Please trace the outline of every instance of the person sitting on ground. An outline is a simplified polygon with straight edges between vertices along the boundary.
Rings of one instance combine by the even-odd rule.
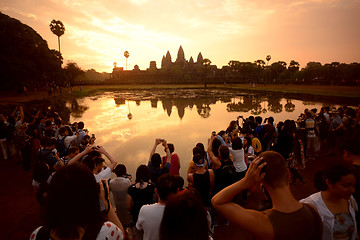
[[[312,206],[298,202],[291,193],[289,186],[289,172],[286,166],[285,161],[281,155],[272,151],[262,153],[251,163],[247,172],[244,178],[224,189],[212,198],[212,203],[215,209],[232,223],[240,227],[250,233],[254,238],[266,240],[279,239],[289,239],[296,240],[311,239],[316,240],[321,239],[322,235],[322,224],[320,216]],[[262,212],[246,209],[239,205],[232,202],[233,198],[244,190],[259,184],[260,183],[269,194],[272,200],[273,208]]]
[[[159,234],[160,226],[167,201],[171,196],[176,194],[178,190],[176,181],[176,177],[167,173],[160,176],[156,184],[155,192],[159,198],[159,202],[151,205],[145,205],[141,207],[136,225],[137,230],[143,230],[144,234],[144,240],[159,240]]]
[[[215,177],[214,173],[212,169],[207,170],[205,167],[206,166],[206,162],[203,155],[202,155],[198,153],[193,156],[193,160],[195,167],[195,173],[192,173],[188,174],[187,179],[189,183],[189,185],[193,186],[199,192],[202,199],[203,203],[206,207],[210,207],[210,202],[211,190],[213,189],[214,185]]]
[[[300,202],[310,204],[316,208],[323,222],[323,233],[322,240],[343,239],[349,239],[353,240],[357,239],[357,231],[354,208],[357,209],[357,205],[355,199],[351,196],[354,193],[356,181],[354,174],[349,167],[342,165],[334,165],[316,174],[315,179],[315,186],[320,192],[315,193],[304,199],[300,200]]]
[[[130,216],[126,206],[127,198],[127,193],[128,189],[131,184],[130,179],[131,176],[127,174],[127,170],[124,164],[119,164],[115,167],[114,172],[117,177],[113,179],[109,182],[110,189],[113,195],[114,202],[116,206],[116,213],[119,218],[121,222],[124,226],[128,226],[131,222],[131,216]]]
[[[199,196],[199,194],[193,190],[185,190],[183,194],[178,194],[174,196],[170,197],[166,204],[163,216],[160,227],[160,240],[208,240],[210,239],[208,234],[209,230],[206,210]]]
[[[164,165],[162,164],[162,160],[160,155],[157,153],[155,153],[156,147],[160,144],[162,144],[165,148],[165,150],[167,154],[167,158],[171,160],[171,156],[169,148],[165,139],[156,139],[153,147],[150,154],[148,165],[149,168],[151,173],[151,181],[155,184],[157,180],[162,174],[170,172],[169,171],[171,166],[169,162],[168,162]]]
[[[117,217],[113,209],[106,199],[105,192],[103,184],[97,184],[93,175],[89,169],[81,164],[73,164],[61,168],[53,177],[49,187],[48,196],[48,205],[47,220],[45,225],[36,229],[31,235],[30,239],[57,239],[61,240],[70,239],[103,239],[116,240],[124,239],[124,231],[121,223]],[[104,221],[103,217],[100,211],[100,199],[107,209],[107,221]],[[107,189],[108,187],[107,182],[103,182]]]
[[[155,186],[150,180],[151,174],[149,168],[145,165],[141,165],[137,168],[136,175],[135,184],[131,185],[128,189],[127,200],[127,208],[130,212],[132,216],[132,223],[135,225],[137,221],[139,212],[141,207],[146,204],[150,204],[154,203],[154,198],[153,198]],[[132,228],[136,240],[142,240],[143,232],[139,231],[134,227]]]
[[[170,174],[177,176],[175,175],[180,175],[179,171],[180,167],[180,159],[176,152],[175,154],[174,151],[175,149],[173,144],[169,143],[167,145],[170,152],[171,157],[169,173]],[[164,156],[163,159],[163,165],[166,165],[168,157],[166,156]],[[167,154],[167,151],[166,146],[164,150]]]

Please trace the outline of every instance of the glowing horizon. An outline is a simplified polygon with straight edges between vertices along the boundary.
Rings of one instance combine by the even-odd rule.
[[[347,63],[360,62],[360,47],[358,43],[360,38],[360,0],[305,0],[289,1],[283,0],[269,1],[224,0],[214,1],[202,0],[194,2],[189,0],[181,1],[119,0],[115,1],[77,0],[40,0],[35,4],[29,0],[2,0],[0,4],[0,11],[30,26],[47,41],[50,49],[58,49],[57,38],[49,29],[51,19],[63,21],[66,29],[65,33],[61,38],[61,49],[65,62],[74,61],[84,70],[93,68],[100,72],[112,72],[113,62],[117,62],[118,67],[125,67],[124,51],[129,51],[128,69],[132,69],[136,64],[143,70],[149,67],[150,61],[155,61],[160,69],[162,56],[169,50],[174,62],[180,45],[182,45],[187,61],[192,56],[195,61],[199,52],[219,68],[228,64],[229,60],[248,61],[252,62],[258,59],[265,59],[268,54],[272,57],[270,62],[283,61],[288,63],[292,60],[299,62],[301,68],[311,61],[330,63],[334,61]]]

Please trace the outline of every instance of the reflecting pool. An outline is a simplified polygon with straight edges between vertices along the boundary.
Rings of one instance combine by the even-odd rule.
[[[207,147],[208,139],[212,131],[225,130],[231,120],[235,120],[240,115],[246,117],[259,115],[263,118],[273,116],[276,123],[288,119],[296,119],[306,108],[311,109],[315,108],[319,110],[323,106],[337,106],[343,102],[336,103],[333,98],[328,101],[306,100],[306,101],[279,95],[259,93],[254,94],[222,90],[176,90],[140,91],[134,91],[110,92],[99,95],[68,101],[65,106],[70,110],[69,121],[73,122],[84,121],[86,129],[96,136],[96,144],[104,146],[107,151],[112,154],[117,161],[126,165],[129,174],[135,177],[136,168],[141,164],[147,164],[151,150],[156,138],[163,138],[175,145],[175,152],[179,155],[181,163],[180,172],[186,183],[186,176],[188,165],[192,157],[192,148],[200,141]],[[165,155],[163,147],[159,145],[156,152]]]

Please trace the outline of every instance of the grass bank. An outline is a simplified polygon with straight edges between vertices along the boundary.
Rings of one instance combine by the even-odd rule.
[[[325,96],[343,97],[350,98],[360,98],[360,87],[342,86],[324,86],[302,85],[280,85],[258,84],[254,87],[247,84],[229,84],[225,85],[217,84],[208,84],[206,88],[230,89],[237,90],[235,89],[246,91],[264,91],[277,92],[297,94],[305,94]],[[200,89],[204,88],[204,85],[196,84],[187,84],[183,85],[103,85],[83,86],[81,92],[78,86],[73,89],[73,94],[76,96],[86,96],[94,94],[108,91],[125,90],[145,90],[168,89]]]

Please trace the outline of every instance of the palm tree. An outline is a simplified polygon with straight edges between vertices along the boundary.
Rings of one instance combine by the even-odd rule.
[[[126,52],[125,50],[124,55],[126,59],[126,71],[127,69],[127,60],[129,56],[129,52],[127,50]]]
[[[268,54],[266,58],[267,62],[267,66],[268,66],[270,59],[271,61],[271,56],[269,55]]]
[[[60,51],[60,36],[62,36],[63,35],[65,31],[65,27],[63,23],[59,20],[58,21],[53,19],[50,24],[49,27],[50,25],[50,30],[51,30],[53,34],[57,35],[58,37],[59,53]]]
[[[205,83],[204,81],[204,86],[206,89],[207,85],[206,80],[209,69],[211,62],[211,60],[210,60],[206,58],[202,60],[202,63],[205,76],[204,79]]]

